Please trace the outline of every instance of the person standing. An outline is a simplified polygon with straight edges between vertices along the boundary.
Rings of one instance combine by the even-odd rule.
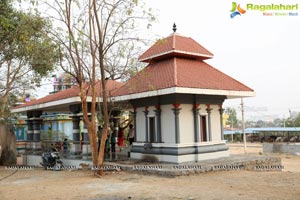
[[[66,157],[68,153],[69,148],[69,144],[67,140],[67,138],[65,138],[62,144],[63,150],[63,156]]]
[[[63,151],[66,152],[67,151],[69,147],[69,142],[68,144],[67,138],[65,138],[62,145],[63,147]]]
[[[112,140],[110,140],[111,144],[111,149],[112,159],[114,160],[116,157],[116,147],[115,149],[116,143],[116,137],[114,133],[113,132],[110,139]]]
[[[130,125],[131,121],[128,119],[119,124],[118,130],[119,128],[118,135],[118,146],[120,147],[124,146],[124,130]],[[125,124],[126,122],[126,125],[125,126],[121,126],[121,124]]]
[[[134,129],[132,124],[130,124],[129,127],[128,136],[130,145],[132,145],[132,144],[134,141],[135,134],[134,133]]]
[[[97,136],[98,140],[98,153],[100,149],[100,148],[102,136],[103,130],[104,129],[100,126],[98,126]]]
[[[111,132],[109,127],[107,131],[107,136],[105,144],[105,152],[108,153],[109,153],[110,149],[111,150],[110,146],[111,142],[110,144],[111,138]]]
[[[124,146],[124,128],[119,127],[118,136],[118,146],[120,147]]]

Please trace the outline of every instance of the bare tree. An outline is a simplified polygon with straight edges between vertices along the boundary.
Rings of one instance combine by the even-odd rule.
[[[80,89],[80,94],[84,122],[87,128],[92,152],[92,158],[93,164],[100,167],[103,166],[105,142],[107,138],[109,127],[108,92],[106,88],[107,78],[114,79],[123,79],[121,75],[119,77],[115,74],[125,74],[126,66],[132,65],[132,60],[128,59],[128,55],[132,56],[133,48],[133,41],[138,42],[142,40],[138,36],[140,33],[136,28],[140,20],[146,22],[146,28],[155,19],[152,14],[151,10],[145,10],[145,5],[135,0],[90,0],[86,1],[62,0],[55,0],[52,2],[44,1],[42,6],[49,10],[50,9],[56,13],[51,16],[56,22],[60,28],[53,35],[60,45],[60,57],[62,69],[73,76],[76,80]],[[99,154],[97,150],[96,129],[96,101],[100,91],[95,90],[98,78],[100,78],[101,84],[102,113],[103,119],[103,132],[101,140],[101,145]],[[88,109],[88,96],[91,96],[91,107]],[[101,169],[97,174],[104,174]]]
[[[139,71],[145,66],[145,63],[139,62],[138,61],[138,56],[142,54],[142,52],[141,48],[134,45],[134,41],[131,41],[127,43],[122,43],[118,45],[117,46],[115,50],[111,52],[107,59],[105,59],[105,71],[109,79],[114,80],[118,80],[125,81],[127,80],[134,75]]]

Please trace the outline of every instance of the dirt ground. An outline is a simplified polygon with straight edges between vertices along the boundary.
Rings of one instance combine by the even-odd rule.
[[[284,167],[284,171],[242,171],[238,170],[213,172],[172,178],[168,177],[151,176],[122,172],[107,173],[104,177],[96,178],[88,171],[46,171],[41,169],[12,171],[0,166],[0,200],[11,200],[15,199],[19,200],[46,199],[62,199],[66,200],[70,199],[81,200],[116,199],[143,199],[147,200],[164,199],[215,199],[213,200],[223,199],[300,199],[300,156],[288,154],[276,154],[282,158],[282,163]],[[248,144],[247,155],[257,155],[261,154],[262,150],[261,144]],[[242,144],[230,144],[230,154],[244,154],[244,150]]]

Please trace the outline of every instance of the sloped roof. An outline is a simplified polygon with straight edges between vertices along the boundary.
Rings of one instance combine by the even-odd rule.
[[[50,102],[57,101],[74,97],[79,97],[79,94],[80,90],[78,86],[74,86],[74,87],[64,90],[58,92],[53,94],[48,95],[39,99],[34,100],[18,106],[14,108],[13,109],[25,107],[32,106],[39,104],[47,103]],[[122,86],[125,83],[116,82],[118,81],[108,80],[107,83],[107,91],[112,91]],[[102,96],[100,92],[101,90],[101,81],[98,81],[96,84],[96,96]],[[91,88],[88,92],[88,95],[91,95]],[[88,85],[86,85],[86,88],[88,88]]]
[[[217,90],[240,91],[253,92],[253,89],[250,88],[229,76],[218,70],[206,63],[202,61],[190,59],[178,58],[175,57],[155,63],[150,64],[120,88],[114,92],[113,96],[119,96],[156,90],[175,87],[191,88],[210,89]]]
[[[174,56],[182,56],[186,57],[187,56],[191,58],[197,58],[202,60],[210,58],[214,57],[213,56],[213,54],[206,49],[191,38],[181,36],[175,33],[170,36],[166,38],[158,40],[157,42],[144,53],[139,57],[139,61],[145,62],[149,62],[152,60],[157,60]]]
[[[107,90],[115,99],[115,101],[120,101],[146,97],[161,95],[178,93],[193,94],[219,95],[236,98],[241,97],[254,96],[255,94],[253,90],[240,82],[218,70],[203,61],[205,59],[212,58],[213,54],[211,53],[191,38],[181,36],[175,33],[170,36],[162,40],[158,41],[143,54],[139,58],[140,61],[149,62],[148,66],[141,71],[124,84],[116,81],[108,80],[107,85]],[[79,97],[79,87],[74,87],[24,104],[12,109],[16,112],[44,107],[56,107],[62,103],[73,103],[81,100],[79,99],[72,99],[72,97]],[[96,91],[100,92],[101,81],[98,81]],[[98,92],[96,96],[101,96]]]

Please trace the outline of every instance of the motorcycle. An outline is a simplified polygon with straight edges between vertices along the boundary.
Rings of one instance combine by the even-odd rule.
[[[55,151],[50,151],[42,153],[42,163],[40,163],[44,168],[45,170],[49,169],[56,170],[61,170],[63,167],[62,161],[60,160],[59,153]]]

